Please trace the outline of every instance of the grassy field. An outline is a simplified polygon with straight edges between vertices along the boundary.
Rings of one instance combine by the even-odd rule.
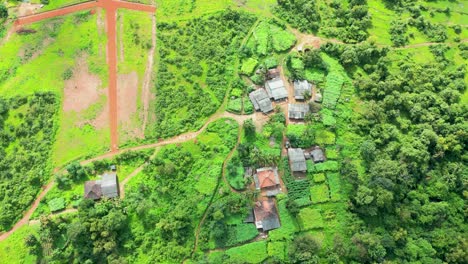
[[[189,0],[156,0],[156,6],[158,7],[157,16],[158,21],[162,22],[166,22],[186,20],[206,14],[212,13],[223,10],[234,5],[232,0],[219,0],[215,1],[207,0],[199,0],[195,1]]]
[[[31,234],[36,235],[39,230],[39,225],[26,225],[17,230],[16,232],[7,239],[1,242],[0,243],[0,259],[2,263],[17,264],[21,263],[28,264],[36,263],[36,257],[27,253],[28,251],[24,242],[24,240],[27,236]]]
[[[125,101],[131,101],[129,109],[123,109],[130,112],[123,115],[121,115],[126,118],[120,120],[119,127],[119,142],[120,146],[128,145],[140,140],[144,137],[143,124],[144,112],[143,99],[143,86],[145,79],[145,74],[148,63],[148,57],[152,44],[152,20],[150,14],[135,11],[125,10],[118,10],[117,28],[118,60],[118,72],[121,76],[120,80],[122,80],[119,89],[124,89],[128,92],[121,91],[124,93],[133,95],[125,99]],[[136,89],[136,92],[127,91]],[[150,93],[149,97],[154,98]]]

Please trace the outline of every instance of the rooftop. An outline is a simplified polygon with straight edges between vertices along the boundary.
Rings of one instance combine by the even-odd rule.
[[[288,115],[290,119],[304,119],[307,113],[309,113],[310,109],[309,105],[307,104],[289,104],[288,107]]]
[[[260,89],[255,90],[249,94],[249,97],[251,101],[254,106],[255,110],[259,111],[259,110],[263,112],[263,113],[267,113],[273,111],[273,106],[267,93],[264,88],[260,88]]]
[[[280,78],[276,78],[274,79],[266,82],[265,87],[268,94],[270,98],[272,98],[275,100],[280,100],[284,99],[288,97],[288,93],[284,84],[283,80]]]
[[[317,146],[312,149],[311,153],[310,153],[314,162],[314,163],[326,161],[324,160],[326,159],[323,151],[320,147]]]
[[[89,181],[85,182],[85,192],[84,197],[95,200],[99,199],[103,196],[109,198],[119,197],[118,188],[117,176],[115,172],[111,172],[109,173],[105,173],[99,180],[93,181]]]
[[[297,80],[295,81],[294,82],[294,93],[295,99],[300,100],[304,100],[304,93],[307,92],[311,93],[311,88],[312,86],[308,81],[304,80]]]
[[[290,163],[291,171],[294,172],[302,172],[307,170],[306,162],[304,154],[302,149],[298,148],[289,148],[288,151],[288,155]]]
[[[257,201],[254,206],[254,213],[256,228],[264,230],[262,231],[267,231],[281,227],[280,223],[278,213],[274,199],[269,198],[268,200]]]
[[[268,167],[264,168],[257,169],[257,173],[254,176],[255,184],[257,189],[261,189],[266,188],[275,187],[280,184],[280,182],[277,168]]]

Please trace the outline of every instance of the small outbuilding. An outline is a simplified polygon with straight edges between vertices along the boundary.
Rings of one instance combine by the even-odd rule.
[[[85,189],[84,198],[90,199],[97,200],[103,197],[112,198],[119,196],[119,190],[118,185],[117,176],[115,172],[109,172],[111,173],[106,173],[102,176],[100,180],[93,181],[89,181],[85,182]]]
[[[259,190],[265,191],[266,196],[272,196],[276,195],[281,192],[280,181],[278,173],[278,169],[275,167],[266,167],[264,168],[260,168],[256,170],[256,174],[254,174],[254,180],[256,189]]]
[[[267,198],[269,199],[257,201],[254,206],[254,212],[255,224],[258,229],[264,232],[278,228],[281,226],[280,223],[278,212],[276,205],[275,200],[271,198]]]
[[[303,150],[299,148],[289,148],[288,150],[288,154],[290,166],[292,172],[306,172],[307,168],[305,156]]]
[[[279,101],[284,100],[288,98],[288,93],[284,83],[282,79],[280,78],[275,78],[275,79],[267,81],[265,85],[266,90],[270,98],[274,99],[275,101]]]
[[[302,120],[305,118],[306,114],[310,112],[310,106],[307,104],[295,104],[293,103],[288,105],[288,115],[289,119]]]
[[[298,80],[294,81],[294,95],[296,100],[304,100],[305,98],[304,94],[308,93],[310,96],[312,93],[312,85],[306,80]]]
[[[272,68],[274,69],[269,69],[267,72],[267,79],[269,80],[277,78],[281,77],[280,76],[280,70],[277,68]]]
[[[249,95],[249,97],[256,111],[260,111],[266,114],[272,111],[273,111],[273,106],[268,94],[267,93],[264,88],[260,88],[251,92]]]
[[[315,146],[310,153],[311,157],[314,162],[315,163],[324,162],[326,159],[324,152],[320,147],[316,146]]]

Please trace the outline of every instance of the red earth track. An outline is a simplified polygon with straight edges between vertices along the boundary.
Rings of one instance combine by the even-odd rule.
[[[115,0],[99,0],[70,6],[55,10],[29,16],[21,17],[15,22],[15,26],[19,26],[36,22],[46,19],[69,14],[75,12],[91,9],[98,7],[106,10],[107,32],[108,41],[107,44],[107,61],[109,72],[109,82],[108,93],[110,129],[110,138],[111,144],[110,148],[111,152],[116,152],[118,149],[118,121],[117,90],[117,73],[116,22],[116,10],[120,8],[153,13],[157,10],[154,6]]]

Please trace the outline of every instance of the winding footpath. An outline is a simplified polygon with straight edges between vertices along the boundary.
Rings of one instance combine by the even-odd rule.
[[[198,130],[194,132],[189,132],[155,143],[146,144],[138,146],[131,147],[108,153],[80,162],[81,165],[89,164],[95,161],[111,158],[121,154],[127,151],[136,151],[154,148],[171,144],[182,143],[194,139],[205,130],[210,123],[222,118],[229,118],[233,119],[238,123],[240,128],[241,128],[244,121],[250,118],[255,118],[255,114],[240,116],[226,112],[218,112],[211,116],[203,126]],[[52,188],[55,182],[54,182],[53,178],[43,189],[34,201],[30,208],[26,212],[20,220],[14,225],[12,229],[0,235],[0,242],[6,239],[18,229],[25,225],[27,225],[32,215],[39,205],[40,202]],[[124,189],[126,183],[144,169],[145,164],[143,164],[130,174],[125,180],[120,183],[119,190],[124,198],[125,194]],[[64,168],[59,168],[54,171],[61,171]],[[232,155],[233,151],[238,147],[237,146],[231,151],[230,155]],[[223,175],[224,171],[225,164],[223,164]],[[239,143],[240,138],[238,138]],[[66,210],[64,211],[71,212]]]

